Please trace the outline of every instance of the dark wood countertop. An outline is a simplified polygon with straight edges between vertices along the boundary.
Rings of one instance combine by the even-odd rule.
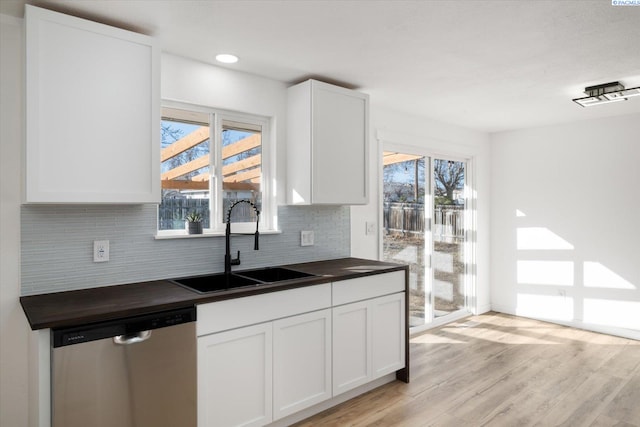
[[[356,258],[343,258],[339,259],[288,265],[284,267],[316,275],[312,277],[249,288],[243,288],[206,294],[200,294],[175,284],[168,280],[162,280],[111,286],[21,297],[20,301],[32,329],[56,328],[72,326],[139,315],[211,302],[313,285],[395,271],[406,270],[408,266]]]

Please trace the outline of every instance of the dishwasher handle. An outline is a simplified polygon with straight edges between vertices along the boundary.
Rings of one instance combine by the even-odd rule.
[[[151,336],[152,330],[146,330],[130,334],[120,335],[113,337],[114,344],[119,345],[129,345],[143,342],[149,339]]]

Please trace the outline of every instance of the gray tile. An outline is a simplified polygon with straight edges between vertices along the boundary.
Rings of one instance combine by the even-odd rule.
[[[21,259],[22,295],[45,293],[217,272],[223,271],[224,238],[154,240],[157,210],[155,205],[130,206],[126,205],[104,206],[26,206],[21,207]],[[252,251],[252,237],[233,237],[232,250],[241,250],[242,268],[252,268],[273,265],[322,260],[350,256],[349,207],[319,206],[280,206],[278,212],[281,234],[261,236],[261,251]],[[106,263],[94,263],[92,259],[93,240],[110,240],[110,261]],[[316,243],[310,247],[299,247],[300,230],[314,230]]]

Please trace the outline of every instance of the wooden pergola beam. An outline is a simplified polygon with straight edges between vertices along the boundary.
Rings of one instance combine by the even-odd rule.
[[[210,176],[209,172],[206,172],[195,176],[191,178],[192,181],[203,182],[208,182],[210,178]]]
[[[179,180],[163,180],[161,185],[162,189],[189,190],[209,190],[209,183],[201,181]],[[223,182],[223,190],[230,191],[260,191],[260,183],[250,182]]]
[[[261,134],[254,134],[249,136],[222,148],[222,160],[232,157],[241,153],[257,147],[261,145]]]
[[[161,185],[162,189],[188,190],[209,190],[209,183],[201,181],[200,182],[188,180],[162,180]]]
[[[261,176],[261,171],[259,168],[255,168],[241,173],[231,175],[224,177],[223,182],[239,182],[250,181]]]
[[[256,192],[260,190],[260,183],[240,182],[223,182],[223,190],[230,191],[254,191]]]
[[[223,176],[227,176],[234,173],[241,171],[245,169],[249,169],[254,168],[261,165],[261,155],[260,154],[223,166],[222,170]]]
[[[161,151],[161,161],[163,162],[174,157],[195,146],[203,142],[209,138],[209,127],[201,126],[199,128],[168,146]]]
[[[385,166],[397,163],[408,161],[417,160],[423,158],[423,156],[416,155],[406,154],[391,152],[383,152],[383,165]]]
[[[229,189],[230,185],[239,190],[259,190],[261,175],[261,153],[223,166],[222,171],[225,189]],[[179,178],[209,165],[209,155],[207,154],[165,172],[161,176],[163,189],[195,189],[200,190],[209,188],[210,172],[202,173],[188,180],[180,179]],[[163,161],[170,159],[201,143],[209,138],[209,128],[203,126],[162,150],[161,157]],[[262,137],[258,134],[254,134],[222,148],[222,158],[227,159],[260,146]]]
[[[182,165],[163,173],[161,176],[161,180],[171,180],[187,174],[207,166],[209,165],[209,155],[205,155],[200,157]]]

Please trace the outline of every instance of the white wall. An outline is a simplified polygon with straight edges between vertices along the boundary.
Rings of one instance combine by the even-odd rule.
[[[27,295],[200,274],[207,274],[223,271],[224,238],[154,240],[157,213],[155,206],[86,206],[79,210],[69,206],[24,206],[21,211],[22,251],[22,294]],[[286,87],[284,83],[167,54],[162,54],[161,93],[164,99],[258,115],[270,118],[273,123],[271,145],[279,156],[277,164],[268,161],[271,150],[263,152],[263,163],[275,167],[276,174],[273,180],[265,179],[263,183],[279,188],[280,201],[284,201],[284,184],[286,172],[284,145],[285,141]],[[282,206],[271,211],[278,216],[280,233],[261,235],[261,251],[246,251],[240,240],[233,244],[243,251],[242,268],[252,268],[298,262],[307,262],[349,256],[349,209],[344,207]],[[106,264],[94,264],[89,256],[93,240],[109,240],[111,250],[110,261]],[[315,245],[299,248],[300,230],[314,230],[316,234]],[[73,231],[65,230],[60,221],[70,219],[78,225]],[[275,219],[266,217],[266,200],[263,200],[262,222]],[[57,249],[53,254],[43,249],[55,245]]]
[[[163,53],[161,67],[161,92],[163,100],[170,100],[268,117],[272,119],[272,141],[278,144],[275,148],[276,156],[276,181],[275,185],[278,204],[286,204],[285,192],[286,162],[284,143],[286,139],[286,84],[262,77],[218,67],[177,56]]]
[[[491,139],[492,196],[491,211],[491,307],[498,311],[554,321],[640,339],[640,163],[640,113],[597,120],[494,134]]]
[[[0,268],[0,426],[26,426],[28,422],[28,369],[27,365],[29,328],[19,303],[20,287],[20,227],[21,175],[21,151],[23,136],[23,92],[22,21],[5,15],[0,15]]]
[[[29,344],[31,333],[19,302],[20,290],[20,213],[22,173],[23,119],[24,92],[23,87],[23,21],[0,14],[0,121],[0,233],[1,237],[0,276],[0,426],[22,427],[36,421],[35,417],[30,418],[29,410],[37,415],[36,401],[29,402]],[[236,72],[170,55],[162,55],[162,96],[169,99],[255,114],[273,118],[273,141],[285,142],[284,134],[286,110],[286,84],[252,75]],[[284,175],[286,170],[284,149],[278,149],[276,184],[280,199],[284,200]]]
[[[418,147],[428,150],[433,154],[459,156],[473,159],[475,168],[476,213],[477,217],[476,274],[476,295],[472,295],[471,309],[477,314],[490,310],[489,279],[489,245],[490,155],[488,134],[474,131],[422,117],[395,112],[376,105],[372,102],[370,117],[370,198],[368,205],[351,207],[351,256],[369,259],[378,259],[381,245],[381,233],[366,235],[365,222],[374,222],[380,231],[382,222],[381,213],[380,176],[382,165],[382,145],[386,142]]]
[[[381,109],[372,99],[370,164],[371,194],[369,205],[351,208],[351,256],[378,259],[380,235],[365,236],[365,221],[381,224],[379,182],[381,148],[377,137],[396,143],[424,147],[438,154],[457,154],[474,157],[477,200],[477,312],[487,311],[490,306],[501,311],[560,321],[638,336],[640,309],[640,265],[635,247],[640,240],[638,221],[640,209],[640,143],[640,115],[623,117],[493,135],[490,148],[488,135],[418,117]],[[29,330],[18,302],[20,291],[20,201],[22,126],[22,21],[0,15],[0,393],[0,425],[22,427],[28,423],[27,367]],[[286,116],[286,93],[284,84],[255,76],[234,72],[170,55],[163,55],[162,94],[165,98],[281,118]],[[284,172],[286,168],[283,147],[278,147],[277,199],[284,201]],[[276,141],[284,141],[285,123],[277,122]],[[542,284],[561,280],[565,284]],[[564,188],[558,188],[558,182],[566,183]]]

